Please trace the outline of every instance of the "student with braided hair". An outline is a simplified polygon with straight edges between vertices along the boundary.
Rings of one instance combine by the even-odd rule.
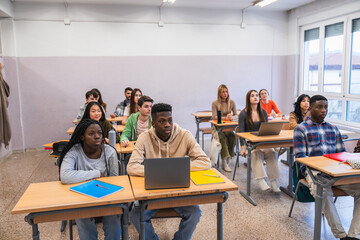
[[[60,175],[60,179],[63,184],[70,184],[77,183],[101,177],[114,176],[119,175],[118,170],[118,160],[116,150],[111,146],[104,142],[104,135],[101,126],[99,122],[91,119],[85,119],[78,124],[69,142],[63,151],[59,159]],[[102,216],[103,228],[106,240],[120,239],[121,234],[120,215]],[[75,219],[78,229],[80,240],[97,239],[98,233],[94,218]]]

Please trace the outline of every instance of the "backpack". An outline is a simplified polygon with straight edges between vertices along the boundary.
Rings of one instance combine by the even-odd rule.
[[[309,188],[303,185],[300,185],[296,196],[298,201],[301,202],[314,202],[315,200],[311,194]],[[304,178],[304,175],[300,173],[302,172],[298,166],[299,163],[295,162],[292,168],[293,176],[293,190],[295,190],[299,180]]]

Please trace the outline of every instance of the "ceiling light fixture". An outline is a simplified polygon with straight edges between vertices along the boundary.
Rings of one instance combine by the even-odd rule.
[[[173,4],[176,0],[163,0],[163,3],[169,3]]]
[[[276,0],[258,0],[260,1],[256,1],[252,4],[255,6],[265,7],[266,6],[272,3],[278,1]]]

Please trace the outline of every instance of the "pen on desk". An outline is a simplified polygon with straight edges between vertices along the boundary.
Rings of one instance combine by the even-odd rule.
[[[109,188],[102,186],[98,184],[95,185],[98,187],[100,187],[108,190]]]
[[[220,178],[220,176],[207,174],[203,174],[201,175],[213,177]]]

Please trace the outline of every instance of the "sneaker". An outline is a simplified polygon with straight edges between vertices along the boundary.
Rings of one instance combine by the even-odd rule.
[[[281,191],[278,186],[277,183],[276,178],[275,180],[271,180],[270,182],[272,190],[276,193],[282,192]]]
[[[230,167],[228,165],[226,160],[222,160],[222,169],[227,172],[231,172],[232,171]]]
[[[264,191],[269,191],[270,189],[270,188],[266,182],[264,178],[258,178],[260,179],[256,179],[258,180],[258,184],[259,184],[261,190]]]

